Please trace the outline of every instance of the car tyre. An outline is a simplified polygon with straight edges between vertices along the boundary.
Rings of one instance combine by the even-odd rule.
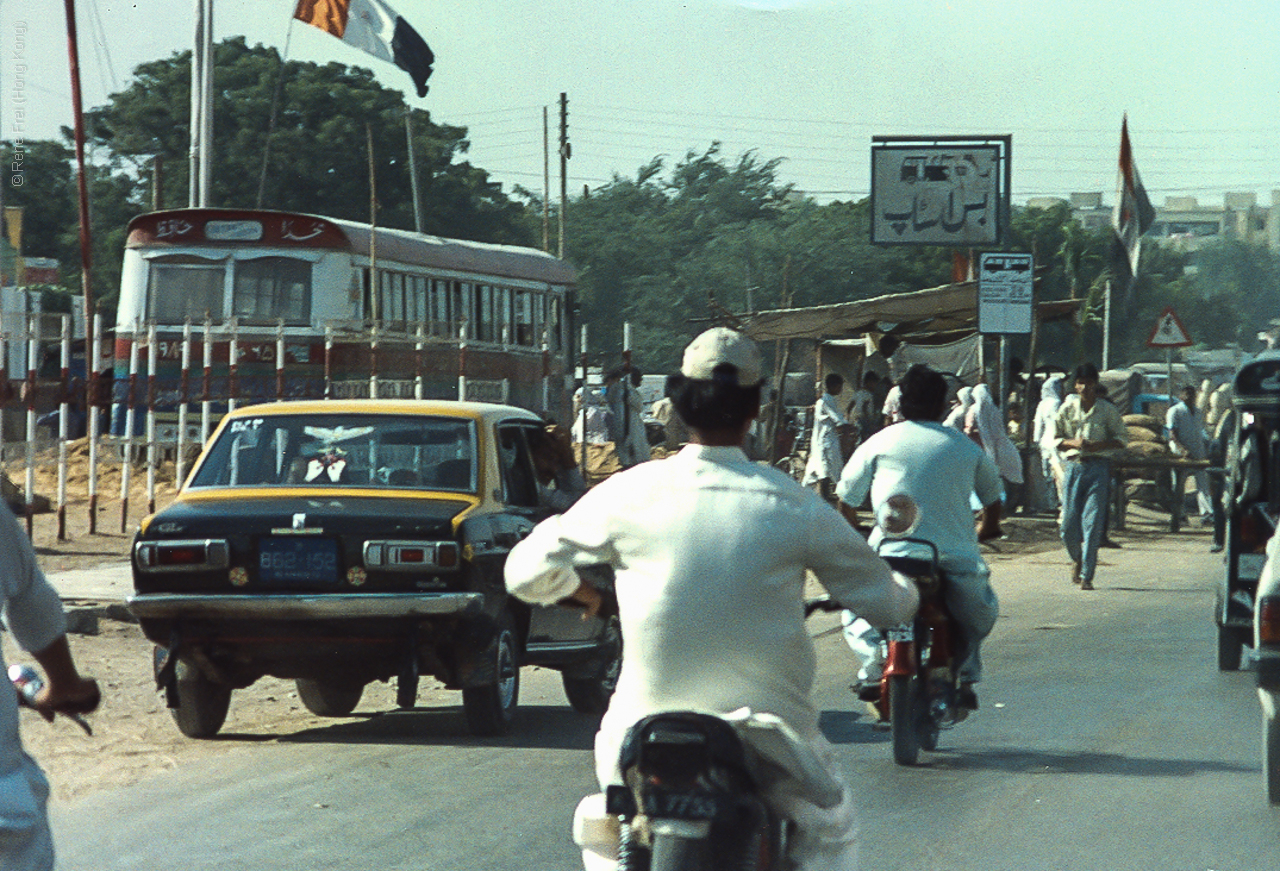
[[[582,668],[562,672],[562,682],[567,699],[573,710],[582,714],[595,715],[604,714],[616,687],[622,661],[622,643],[619,620],[616,615],[610,618],[602,635],[602,644],[607,645],[607,652]]]
[[[309,711],[317,716],[330,717],[345,717],[354,711],[363,695],[364,685],[357,683],[344,683],[331,681],[304,679],[298,678],[295,683],[300,700]]]
[[[1217,633],[1217,663],[1220,671],[1238,671],[1240,667],[1244,644],[1242,631],[1236,628],[1219,625]]]
[[[499,625],[498,634],[489,652],[493,659],[497,681],[479,686],[462,689],[464,711],[469,731],[475,736],[488,737],[506,734],[514,722],[518,700],[520,680],[518,650],[513,620],[507,614]]]
[[[178,705],[169,709],[170,713],[182,734],[190,738],[200,739],[214,737],[224,723],[228,712],[232,690],[230,686],[213,681],[195,664],[180,659],[176,664],[175,675],[176,692]]]

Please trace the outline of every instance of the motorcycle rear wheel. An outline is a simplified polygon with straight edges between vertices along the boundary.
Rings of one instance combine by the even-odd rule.
[[[919,678],[914,675],[895,675],[889,678],[889,716],[894,760],[897,764],[907,766],[916,765],[921,747],[921,730],[920,726],[922,693]]]

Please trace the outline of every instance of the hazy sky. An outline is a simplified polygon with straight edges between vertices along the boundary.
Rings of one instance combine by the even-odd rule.
[[[290,17],[295,0],[215,0],[215,38],[244,33],[250,42],[287,47],[290,59],[363,65],[438,121],[470,128],[471,159],[505,184],[542,189],[542,110],[548,106],[554,137],[560,91],[569,96],[570,193],[634,172],[659,154],[670,164],[719,140],[730,158],[753,148],[762,159],[784,158],[779,178],[824,199],[862,197],[869,192],[869,148],[872,135],[1012,135],[1013,199],[1101,190],[1112,201],[1121,117],[1127,111],[1135,159],[1154,203],[1181,194],[1218,204],[1224,190],[1254,191],[1263,205],[1280,185],[1280,62],[1276,0],[1074,0],[1070,3],[888,0],[389,0],[437,54],[429,95],[418,101],[406,74]],[[53,0],[0,0],[0,137],[51,138],[72,119],[63,4]],[[78,0],[85,108],[101,105],[109,93],[125,87],[134,66],[190,47],[194,4],[188,2]],[[553,149],[552,188],[559,190]]]

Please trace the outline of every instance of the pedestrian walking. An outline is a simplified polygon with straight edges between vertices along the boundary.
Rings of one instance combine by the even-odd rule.
[[[1055,420],[1055,446],[1061,457],[1064,469],[1062,504],[1061,536],[1073,564],[1072,581],[1085,590],[1092,590],[1098,551],[1103,534],[1111,471],[1111,453],[1126,446],[1126,430],[1122,419],[1114,404],[1098,399],[1099,372],[1094,364],[1084,363],[1077,368],[1074,377],[1075,393],[1064,400]]]

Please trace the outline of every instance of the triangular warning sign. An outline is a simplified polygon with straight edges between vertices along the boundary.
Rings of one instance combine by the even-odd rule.
[[[1193,344],[1186,330],[1171,307],[1166,307],[1159,317],[1147,342],[1148,346],[1160,348],[1183,347]]]

